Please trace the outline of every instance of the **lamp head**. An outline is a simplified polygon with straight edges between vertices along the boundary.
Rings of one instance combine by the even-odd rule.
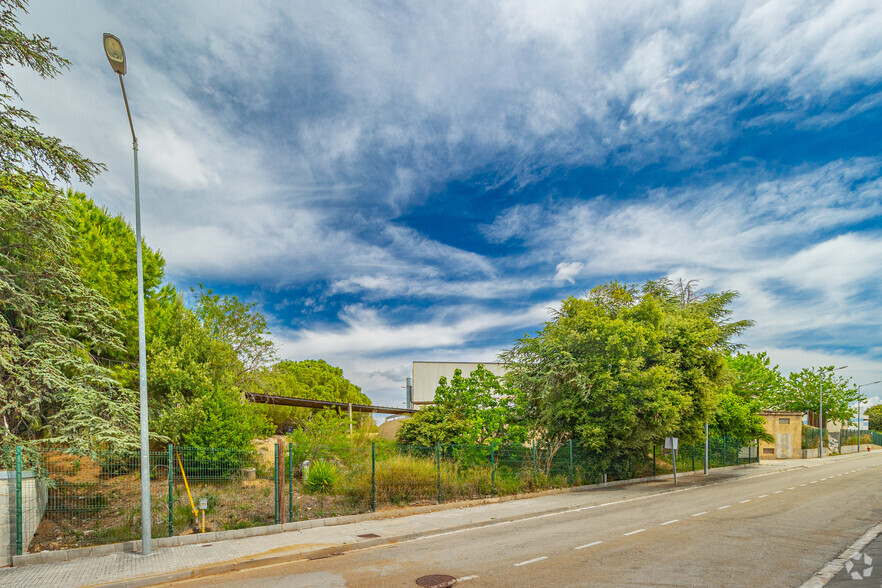
[[[108,33],[103,33],[103,41],[104,49],[108,60],[114,72],[120,75],[125,75],[126,71],[126,62],[125,53],[121,41],[115,35]]]

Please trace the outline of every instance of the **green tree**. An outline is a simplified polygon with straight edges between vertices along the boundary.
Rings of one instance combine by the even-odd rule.
[[[463,377],[461,369],[456,369],[450,383],[442,376],[436,389],[433,405],[422,410],[402,424],[397,433],[397,439],[402,443],[418,445],[439,443],[448,444],[483,444],[493,440],[505,442],[523,443],[528,433],[525,397],[519,390],[504,383],[481,364],[467,377]]]
[[[371,404],[371,400],[361,392],[360,388],[345,378],[341,368],[330,365],[323,360],[306,360],[295,362],[287,360],[282,360],[263,372],[259,378],[267,393],[282,396],[358,404]],[[309,409],[271,405],[266,405],[265,409],[269,417],[281,431],[294,425],[303,430],[309,429],[313,411]],[[371,419],[370,415],[362,414],[353,418],[361,424]]]
[[[871,430],[879,432],[882,432],[882,404],[878,404],[866,409],[864,413],[868,418],[868,425]]]
[[[764,351],[756,355],[746,352],[729,357],[727,362],[730,384],[730,388],[722,393],[716,415],[712,422],[715,434],[733,436],[743,439],[755,439],[772,440],[764,428],[765,420],[760,414],[762,410],[776,405],[785,388],[786,382],[776,366],[772,367],[769,357]]]
[[[69,200],[41,183],[23,189],[20,181],[9,184],[0,176],[0,414],[4,444],[26,439],[48,438],[81,449],[109,448],[120,449],[137,447],[137,419],[135,399],[129,392],[120,388],[109,369],[96,360],[121,350],[118,335],[112,328],[115,317],[105,298],[84,284],[77,268],[71,261],[71,212]]]
[[[9,73],[17,66],[32,70],[44,79],[56,77],[69,67],[69,61],[60,56],[48,38],[40,35],[27,35],[20,30],[17,13],[27,13],[28,0],[0,0],[0,99],[0,173],[9,177],[6,181],[24,188],[44,180],[50,183],[59,180],[69,183],[74,176],[88,184],[105,167],[86,158],[73,148],[63,144],[58,138],[45,135],[36,128],[37,119],[27,110],[15,104],[21,98]]]
[[[649,281],[642,287],[614,282],[593,289],[586,298],[567,298],[540,332],[520,338],[512,349],[503,354],[514,382],[525,392],[536,426],[548,436],[575,439],[587,447],[598,450],[638,453],[667,435],[677,435],[689,443],[702,437],[703,423],[712,420],[721,401],[720,392],[725,386],[725,358],[735,346],[731,339],[750,325],[751,321],[731,321],[729,306],[736,296],[736,292],[710,293],[695,292],[691,282]]]
[[[844,421],[855,416],[855,410],[851,405],[859,400],[866,403],[866,395],[860,395],[850,382],[850,378],[844,378],[835,374],[834,366],[823,366],[816,369],[805,368],[800,371],[789,374],[784,391],[779,398],[777,408],[790,411],[819,413],[822,398],[824,423],[830,420]],[[823,387],[823,395],[820,394]]]

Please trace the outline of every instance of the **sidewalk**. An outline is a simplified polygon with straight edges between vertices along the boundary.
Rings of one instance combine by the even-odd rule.
[[[155,549],[149,556],[125,552],[61,562],[0,569],[0,584],[6,588],[45,586],[115,586],[126,587],[147,586],[231,571],[303,559],[311,559],[384,544],[410,540],[440,533],[448,533],[511,520],[517,520],[606,503],[612,500],[641,498],[768,473],[822,464],[817,460],[787,460],[789,461],[715,469],[708,475],[681,475],[676,489],[669,475],[634,483],[589,486],[544,496],[468,507],[455,507],[428,513],[377,519],[331,526],[320,526],[294,531],[218,541],[207,534],[205,543]]]

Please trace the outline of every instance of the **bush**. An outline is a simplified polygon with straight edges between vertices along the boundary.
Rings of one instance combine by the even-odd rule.
[[[325,494],[330,493],[336,484],[338,479],[338,470],[336,465],[332,462],[319,459],[310,465],[305,483],[306,488],[311,492]]]

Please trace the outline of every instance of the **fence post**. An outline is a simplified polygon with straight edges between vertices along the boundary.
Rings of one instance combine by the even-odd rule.
[[[438,495],[437,499],[439,505],[442,501],[441,490],[441,478],[440,455],[440,443],[436,443],[436,455],[437,475]]]
[[[695,451],[694,442],[691,446],[692,462],[692,472],[696,471],[695,470]]]
[[[706,475],[708,474],[709,460],[709,427],[708,423],[705,423],[705,433],[704,456],[704,474]]]
[[[652,466],[653,477],[656,476],[656,456],[657,450],[655,445],[653,445],[653,468]]]
[[[569,441],[569,460],[570,482],[571,488],[574,484],[574,475],[573,452],[573,441],[571,438]]]
[[[536,486],[536,452],[535,439],[532,443],[532,467],[533,487],[535,490]]]
[[[727,438],[724,434],[723,439],[723,466],[724,468],[727,464]]]
[[[280,504],[279,495],[279,470],[278,466],[279,450],[279,446],[278,443],[274,445],[274,519],[277,526],[280,522],[280,517],[279,508]]]
[[[23,543],[23,519],[22,496],[22,447],[17,445],[15,451],[16,481],[16,555],[22,555]]]
[[[491,466],[491,496],[495,495],[495,447],[494,442],[495,441],[491,440],[490,452]]]
[[[288,443],[288,466],[289,510],[289,522],[293,522],[293,443]]]
[[[168,522],[168,536],[171,537],[174,535],[173,519],[174,515],[174,510],[173,487],[175,467],[174,466],[174,451],[173,444],[169,442],[168,447],[168,507],[169,511]]]
[[[375,442],[372,442],[371,447],[371,464],[372,468],[371,470],[372,474],[371,483],[371,496],[372,511],[376,513],[376,495],[375,472]]]

